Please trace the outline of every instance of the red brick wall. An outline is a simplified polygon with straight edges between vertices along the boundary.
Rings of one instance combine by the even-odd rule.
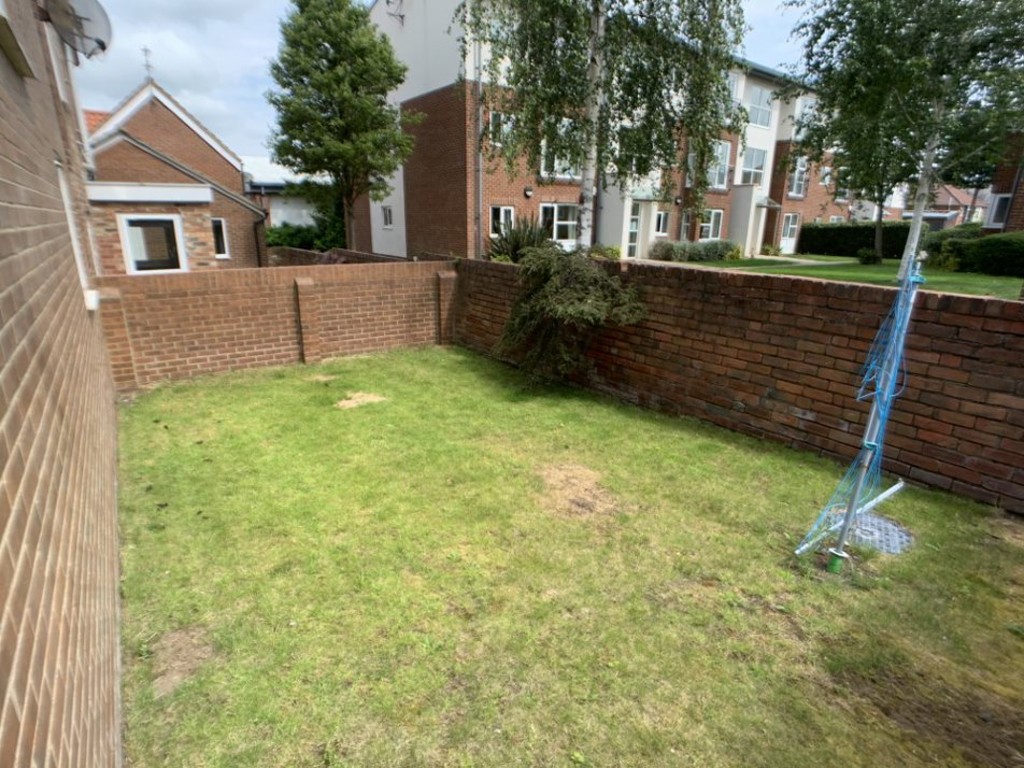
[[[116,213],[176,213],[185,215],[190,268],[251,268],[259,265],[258,254],[262,242],[255,229],[262,216],[215,190],[211,205],[138,205],[122,203],[94,204],[93,218],[103,274],[125,274],[124,258],[116,228]],[[183,183],[196,184],[200,182],[127,142],[118,142],[95,155],[96,180],[103,182]],[[198,164],[190,168],[234,191],[238,183],[224,184],[233,179],[234,169],[217,154],[216,162],[205,155],[214,151],[160,103],[150,116],[150,105],[143,107],[141,113],[128,122],[130,126],[146,118],[164,121],[169,129],[161,140],[184,157],[194,159]],[[223,218],[227,224],[230,259],[213,259],[214,242],[210,222],[211,217]]]
[[[831,188],[821,184],[820,166],[812,163],[808,164],[806,194],[803,198],[791,195],[789,186],[790,160],[792,149],[792,141],[781,141],[776,143],[775,161],[769,195],[771,199],[781,205],[781,209],[768,209],[766,218],[765,242],[778,246],[781,240],[782,218],[786,213],[799,213],[799,227],[819,219],[827,224],[832,216],[841,216],[844,221],[849,219],[849,203],[838,203],[832,198]]]
[[[98,320],[86,311],[54,161],[60,159],[72,192],[86,264],[91,262],[84,222],[82,162],[73,103],[63,105],[55,89],[42,24],[35,19],[35,4],[25,0],[6,0],[7,15],[33,69],[34,78],[21,79],[0,53],[0,766],[115,766],[120,764],[118,600],[118,549],[116,507],[116,429],[113,389]]]
[[[445,262],[394,263],[197,272],[190,274],[105,277],[97,280],[103,291],[103,324],[114,367],[114,379],[118,389],[127,390],[159,381],[235,369],[316,361],[323,358],[444,342],[450,338],[448,305],[453,301],[454,282],[440,282],[439,274],[451,272]]]
[[[742,432],[849,459],[858,448],[868,408],[854,399],[865,354],[896,293],[891,289],[803,279],[631,264],[627,276],[639,288],[649,316],[636,327],[606,331],[590,350],[597,369],[588,386],[660,411],[694,416]],[[945,489],[1018,512],[1024,509],[1024,303],[921,293],[907,343],[908,386],[893,410],[886,449],[886,469],[917,483]],[[455,342],[489,354],[503,327],[515,289],[516,266],[464,261],[460,262]]]

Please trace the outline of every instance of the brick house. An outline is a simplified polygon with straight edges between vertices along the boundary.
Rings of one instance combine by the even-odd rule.
[[[148,80],[110,113],[86,111],[93,168],[88,190],[99,273],[105,275],[254,267],[264,264],[264,211],[246,197],[241,160],[153,80]]]
[[[357,206],[356,227],[362,249],[404,257],[427,252],[474,257],[486,253],[490,239],[513,221],[533,216],[546,225],[552,238],[567,246],[575,242],[580,179],[570,168],[553,177],[521,165],[510,176],[502,163],[488,162],[485,144],[499,134],[501,115],[485,114],[479,99],[479,62],[471,49],[463,61],[459,51],[458,32],[450,28],[458,1],[451,0],[429,7],[406,2],[396,14],[392,4],[378,0],[370,8],[371,20],[389,37],[397,57],[409,67],[406,80],[390,97],[394,104],[423,113],[425,119],[410,130],[417,141],[412,157],[392,179],[392,192],[380,203],[362,199]],[[834,220],[851,216],[847,202],[830,202],[827,191],[835,187],[832,176],[811,177],[823,170],[803,168],[804,194],[785,190],[791,170],[779,161],[793,141],[794,116],[814,102],[810,94],[784,103],[773,94],[787,79],[782,73],[740,59],[728,78],[735,99],[746,107],[751,118],[742,135],[724,134],[709,174],[710,185],[702,222],[684,215],[689,198],[685,172],[673,185],[677,192],[668,200],[661,198],[659,178],[624,189],[613,186],[598,192],[595,208],[595,230],[598,243],[619,248],[624,257],[644,258],[657,239],[729,239],[739,244],[746,255],[756,255],[764,244],[775,244],[792,251],[801,222],[815,219]]]
[[[984,231],[990,233],[1024,231],[1024,136],[1019,135],[1008,139],[1006,152],[994,175],[988,209],[983,226]]]
[[[84,145],[71,70],[85,59],[65,45],[34,0],[1,0],[0,5],[0,766],[92,766],[110,768],[121,765],[118,530],[117,525],[115,396],[93,283],[95,267],[89,234]],[[90,23],[104,15],[95,3],[90,10]],[[91,36],[74,41],[84,48],[97,39]]]

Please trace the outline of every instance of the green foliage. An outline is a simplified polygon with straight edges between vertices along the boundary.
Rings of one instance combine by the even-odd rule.
[[[777,257],[782,255],[781,247],[770,244],[764,244],[761,249],[761,255],[772,256]]]
[[[955,227],[929,232],[922,238],[922,250],[928,253],[927,265],[929,268],[952,272],[957,270],[959,265],[957,256],[952,247],[946,244],[952,240],[970,240],[982,237],[981,224],[975,223],[969,223]]]
[[[801,227],[797,248],[797,253],[807,253],[851,257],[856,257],[861,249],[874,247],[876,224],[871,222],[845,222],[836,224],[808,223]],[[910,229],[909,222],[884,221],[882,225],[883,241],[882,256],[888,258],[899,258],[905,246]]]
[[[648,254],[650,259],[660,261],[673,261],[675,249],[678,243],[665,239],[659,239],[650,246]]]
[[[956,259],[956,270],[960,272],[978,273],[995,276],[1024,277],[1024,233],[1007,233],[970,240],[966,239],[947,240],[942,249],[948,252],[948,258]]]
[[[524,368],[540,376],[566,376],[584,370],[589,366],[585,354],[588,342],[596,330],[605,325],[627,325],[638,322],[644,316],[644,308],[632,286],[624,286],[618,277],[609,272],[610,265],[603,265],[581,251],[565,252],[555,246],[526,249],[520,262],[519,293],[498,346],[499,353],[519,357]]]
[[[878,264],[882,263],[882,256],[876,253],[875,249],[872,247],[865,247],[857,249],[857,259],[860,264]]]
[[[555,172],[581,168],[581,234],[586,230],[588,188],[615,182],[624,187],[656,170],[679,169],[686,159],[679,151],[682,125],[698,168],[710,165],[715,142],[729,125],[733,131],[744,121],[743,110],[734,104],[724,76],[742,39],[743,18],[740,0],[663,0],[643,4],[642,14],[633,0],[466,0],[458,8],[456,22],[463,30],[463,61],[472,61],[476,42],[489,52],[483,64],[485,85],[484,98],[487,111],[513,118],[502,120],[500,141],[489,144],[492,156],[504,158],[511,172],[525,159],[528,167],[548,174],[543,157],[559,159]],[[699,203],[708,181],[702,177],[693,179],[692,191]]]
[[[610,261],[617,261],[621,259],[621,252],[619,248],[615,246],[610,246],[597,244],[586,250],[587,254],[594,259]]]
[[[534,216],[528,219],[516,221],[513,226],[491,241],[489,253],[490,259],[494,261],[516,263],[520,261],[525,249],[549,246],[553,243],[546,228],[540,225]]]
[[[303,175],[328,177],[341,203],[340,216],[351,233],[353,203],[363,193],[380,200],[389,190],[387,180],[412,153],[412,137],[401,128],[415,117],[388,103],[386,96],[403,82],[406,68],[396,59],[388,39],[371,24],[367,9],[349,0],[294,0],[295,7],[281,25],[282,42],[277,58],[271,65],[271,74],[277,87],[266,95],[277,114],[277,126],[272,137],[271,150],[275,161]]]
[[[318,234],[318,228],[312,225],[302,226],[286,223],[279,226],[266,228],[266,242],[269,247],[280,246],[310,250],[314,250]]]
[[[832,154],[831,166],[844,169],[844,185],[880,204],[896,184],[916,179],[922,191],[914,205],[922,210],[938,166],[947,178],[984,180],[989,165],[1001,154],[1007,134],[1024,126],[1024,58],[1024,3],[1020,0],[936,0],[923,4],[912,0],[787,0],[787,4],[807,11],[794,33],[805,41],[800,81],[813,84],[818,108],[800,119],[803,149],[814,158]],[[920,233],[922,218],[916,211],[913,230]],[[917,248],[911,234],[907,257]]]

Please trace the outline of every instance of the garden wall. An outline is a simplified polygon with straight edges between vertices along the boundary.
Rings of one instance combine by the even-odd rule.
[[[447,263],[430,262],[332,265],[177,274],[104,277],[97,279],[103,297],[101,311],[116,387],[122,391],[164,380],[243,368],[318,361],[328,357],[374,352],[393,348],[449,342],[456,276]]]
[[[849,460],[857,451],[869,407],[854,400],[865,355],[895,295],[895,289],[684,267],[628,265],[627,279],[637,286],[649,312],[638,326],[606,331],[595,340],[590,353],[596,369],[585,383],[592,388],[664,412],[689,415],[742,432]],[[894,408],[887,442],[886,469],[911,481],[947,490],[1024,514],[1024,307],[1022,303],[923,292],[919,297],[907,344],[907,386]],[[460,261],[455,342],[489,354],[503,327],[515,292],[516,267],[480,261]]]

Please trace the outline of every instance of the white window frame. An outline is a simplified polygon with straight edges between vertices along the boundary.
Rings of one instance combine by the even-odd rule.
[[[393,229],[393,209],[391,205],[382,205],[381,208],[382,228],[387,229]]]
[[[839,168],[835,176],[835,194],[834,199],[838,202],[847,202],[850,198],[850,191],[848,187],[839,187],[843,180],[843,171],[848,169],[843,168]]]
[[[782,226],[781,238],[785,239],[796,239],[799,229],[800,213],[787,213],[783,215]],[[787,234],[787,230],[791,228],[793,234]]]
[[[829,223],[844,223],[846,220],[844,216],[840,215],[830,215],[829,219]]]
[[[552,221],[552,229],[547,233],[558,245],[567,250],[575,247],[578,235],[579,217],[579,205],[572,203],[546,203],[540,205],[540,220],[543,224],[545,216],[545,211],[549,209],[553,210]],[[557,235],[559,226],[570,226],[571,238],[558,238]],[[567,217],[571,208],[571,219]]]
[[[228,231],[227,220],[222,217],[211,217],[211,231],[213,234],[213,243],[215,255],[218,260],[228,260],[231,258],[230,251],[230,247]],[[224,244],[224,249],[223,253],[217,251],[216,235],[213,231],[215,222],[220,222],[222,237]]]
[[[667,237],[669,228],[669,223],[670,211],[657,211],[655,221],[655,237]]]
[[[488,121],[488,139],[491,145],[496,148],[501,148],[505,141],[505,139],[514,124],[514,115],[492,110],[489,114]]]
[[[118,225],[123,255],[127,274],[136,275],[163,274],[177,274],[189,271],[189,266],[181,215],[177,214],[146,214],[117,214]],[[137,269],[130,250],[130,243],[129,230],[130,222],[136,220],[173,221],[179,264],[179,269],[143,270]]]
[[[731,142],[727,141],[716,141],[713,160],[708,171],[708,187],[714,189],[727,189],[728,184],[729,162],[731,154]]]
[[[762,148],[752,147],[748,146],[743,153],[743,164],[741,170],[741,183],[746,184],[761,185],[764,180],[765,170],[767,163],[767,150]],[[748,161],[752,161],[754,157],[757,157],[757,153],[760,153],[760,168],[755,164],[748,166]]]
[[[988,211],[987,219],[985,227],[995,229],[1003,229],[1009,216],[1012,194],[993,194],[990,199],[990,203]],[[1000,205],[1003,206],[1000,217]]]
[[[698,230],[698,241],[705,241],[720,240],[724,211],[723,209],[706,209]]]
[[[832,177],[832,168],[828,166],[822,166],[819,170],[819,185],[828,187],[831,183]]]
[[[806,156],[799,157],[790,174],[787,182],[788,190],[788,196],[795,198],[802,198],[806,197],[808,184],[808,172],[809,162]]]
[[[496,238],[504,234],[515,225],[515,210],[514,206],[494,205],[490,206],[489,226],[490,238]],[[495,219],[495,212],[498,211],[498,220]],[[496,222],[498,226],[496,230],[495,226]]]
[[[752,125],[767,128],[771,128],[771,119],[773,108],[772,90],[752,84],[750,101],[747,107],[749,123]]]
[[[541,148],[541,175],[546,178],[560,180],[578,180],[582,178],[582,168],[570,166],[566,159],[551,155],[548,151],[547,141],[543,141]],[[570,121],[566,120],[562,123],[568,128]]]

